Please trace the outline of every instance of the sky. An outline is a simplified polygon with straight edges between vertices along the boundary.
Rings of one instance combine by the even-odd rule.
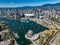
[[[60,3],[60,0],[0,0],[0,7],[16,7],[29,6],[39,6],[45,4],[49,4]]]

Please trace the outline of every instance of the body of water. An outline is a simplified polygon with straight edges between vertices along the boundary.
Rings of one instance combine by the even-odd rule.
[[[0,18],[1,21],[3,21],[3,20],[8,22],[9,24],[9,26],[11,30],[11,32],[14,32],[18,34],[20,38],[16,39],[17,43],[21,45],[29,45],[31,43],[29,39],[28,41],[25,37],[25,35],[29,30],[33,30],[34,33],[38,33],[47,29],[49,29],[41,25],[36,23],[36,22],[31,21],[27,22],[22,22],[19,20],[20,21],[14,20],[12,20],[4,18]]]

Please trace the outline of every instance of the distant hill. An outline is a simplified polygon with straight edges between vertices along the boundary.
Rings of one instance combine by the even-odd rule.
[[[22,9],[27,8],[40,8],[51,9],[60,10],[60,3],[55,3],[57,4],[45,4],[41,6],[27,6],[21,7],[17,7],[17,9],[21,9],[22,7]]]
[[[45,4],[39,7],[42,8],[51,9],[60,10],[60,3],[55,3],[57,4]]]
[[[45,4],[41,6],[29,6],[19,7],[7,8],[0,8],[1,9],[22,9],[33,8],[40,8],[51,9],[60,10],[60,3],[55,3],[57,4]]]

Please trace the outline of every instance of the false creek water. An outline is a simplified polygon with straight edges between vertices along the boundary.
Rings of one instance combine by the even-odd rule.
[[[49,29],[41,25],[36,23],[37,22],[29,21],[28,23],[26,22],[22,22],[19,20],[20,21],[8,19],[1,17],[0,16],[0,21],[7,21],[11,30],[11,32],[14,32],[18,34],[20,38],[16,39],[17,43],[21,45],[29,45],[31,43],[29,39],[28,41],[25,37],[25,35],[29,30],[33,30],[34,33],[38,33],[47,29]]]

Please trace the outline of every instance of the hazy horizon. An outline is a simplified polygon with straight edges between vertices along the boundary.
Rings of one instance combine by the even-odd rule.
[[[44,4],[51,4],[60,3],[60,0],[0,0],[0,7],[17,7],[30,6],[40,6]]]

